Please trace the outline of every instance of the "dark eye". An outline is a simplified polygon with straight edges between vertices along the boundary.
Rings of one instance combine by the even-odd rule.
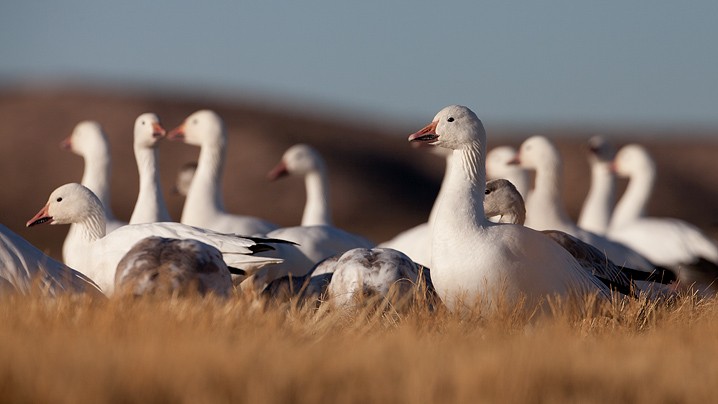
[[[62,197],[58,197],[56,200],[57,202],[61,202],[63,198]]]
[[[142,121],[141,124],[144,125],[145,125],[145,121]]]
[[[452,117],[450,117],[446,120],[449,122],[453,122],[454,120],[454,118]]]
[[[486,188],[485,193],[487,195],[491,193],[491,190],[487,189]]]
[[[199,123],[197,122],[199,121],[195,118],[196,119],[193,119],[192,123],[195,124]]]

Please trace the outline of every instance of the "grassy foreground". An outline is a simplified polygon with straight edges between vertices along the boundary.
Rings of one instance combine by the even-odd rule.
[[[669,302],[654,303],[642,300],[552,305],[553,316],[532,315],[519,309],[482,314],[478,311],[457,315],[416,305],[401,312],[368,308],[348,312],[280,307],[262,308],[238,296],[226,301],[194,298],[96,301],[70,296],[55,299],[16,296],[0,299],[0,402],[320,402],[343,403],[388,402],[715,402],[718,395],[713,385],[718,379],[718,302],[688,296]]]

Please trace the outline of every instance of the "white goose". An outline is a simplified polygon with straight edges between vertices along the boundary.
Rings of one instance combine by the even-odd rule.
[[[605,235],[608,229],[615,199],[615,176],[611,169],[612,161],[615,155],[615,150],[607,140],[600,136],[595,136],[589,139],[588,146],[589,151],[588,158],[591,169],[591,183],[589,191],[585,200],[577,223],[580,228],[599,235]]]
[[[295,248],[302,252],[306,258],[295,260],[285,259],[285,263],[265,270],[266,273],[277,273],[286,269],[286,273],[291,273],[295,276],[300,276],[305,274],[318,262],[327,257],[342,253],[354,248],[374,248],[374,243],[360,236],[345,231],[331,225],[331,217],[325,165],[318,152],[306,145],[299,145],[291,148],[285,153],[280,163],[267,175],[271,178],[277,178],[282,175],[304,175],[307,186],[307,198],[302,226],[287,227],[274,230],[267,233],[267,237],[291,241],[298,244]],[[277,276],[276,274],[262,280],[266,283]],[[304,222],[316,224],[304,226]],[[263,255],[272,255],[271,251]]]
[[[221,252],[216,248],[197,240],[183,240],[158,237],[148,237],[135,244],[124,256],[118,264],[115,276],[115,284],[116,294],[136,296],[150,295],[157,296],[184,296],[196,294],[203,296],[210,293],[223,297],[229,296],[232,286],[230,271],[223,259]]]
[[[529,183],[529,177],[527,171],[521,167],[512,163],[517,153],[517,152],[512,146],[499,146],[490,150],[486,158],[486,171],[488,179],[506,179],[511,182],[523,198],[527,198],[530,186]]]
[[[304,176],[306,191],[306,202],[301,222],[301,226],[332,225],[332,219],[326,163],[317,150],[307,144],[298,144],[289,148],[283,155],[280,162],[268,173],[268,179],[274,180],[287,175]]]
[[[224,166],[225,148],[227,138],[222,120],[215,112],[207,110],[201,110],[187,117],[183,123],[168,134],[169,140],[181,140],[188,144],[200,147],[200,154],[195,176],[190,186],[182,212],[181,223],[193,226],[211,229],[220,232],[228,232],[242,234],[264,234],[279,227],[265,220],[249,216],[244,216],[227,213],[224,209],[221,188],[221,179]]]
[[[268,264],[279,263],[281,259],[252,256],[255,252],[267,250],[273,248],[262,240],[220,233],[176,223],[160,223],[140,224],[123,226],[108,234],[105,231],[105,217],[102,204],[90,190],[80,184],[70,183],[57,188],[50,196],[46,205],[27,223],[27,227],[47,222],[51,224],[77,224],[81,242],[80,249],[82,253],[76,269],[95,280],[106,294],[111,294],[114,288],[115,272],[119,261],[139,240],[152,236],[180,239],[192,239],[201,241],[217,248],[222,252],[225,262],[230,266],[251,270]]]
[[[635,251],[622,244],[597,234],[589,232],[578,227],[569,217],[561,198],[562,168],[562,162],[558,151],[551,141],[541,136],[533,136],[523,142],[517,155],[515,161],[525,168],[536,172],[534,189],[530,192],[526,202],[526,226],[538,230],[558,230],[569,234],[597,248],[606,254],[610,260],[618,264],[651,272],[655,269],[655,265]]]
[[[134,151],[140,179],[138,197],[129,224],[135,224],[171,221],[160,185],[158,162],[158,143],[165,135],[165,131],[161,124],[158,116],[153,113],[146,113],[141,115],[136,119],[134,127]]]
[[[548,296],[598,293],[606,297],[610,292],[597,278],[585,272],[571,255],[543,234],[518,225],[492,223],[485,218],[483,206],[485,179],[486,134],[480,120],[469,108],[455,105],[442,109],[428,126],[409,136],[409,141],[420,141],[454,150],[445,191],[442,195],[432,230],[432,262],[431,277],[438,295],[450,310],[458,309],[461,301],[471,304],[479,299],[494,309],[500,300],[515,305],[523,295],[529,305],[537,304]]]
[[[76,125],[71,135],[61,142],[61,147],[83,157],[85,165],[81,183],[97,195],[105,209],[107,228],[108,233],[125,224],[115,218],[111,208],[110,199],[111,158],[107,138],[100,124],[94,121],[82,121]],[[77,226],[71,225],[63,245],[63,259],[68,266],[76,268],[79,261],[77,257],[78,245],[81,244],[80,237],[77,231]]]
[[[608,234],[611,239],[624,243],[644,255],[657,264],[676,269],[682,282],[689,284],[695,282],[705,285],[715,284],[718,277],[718,245],[694,226],[684,221],[676,219],[647,217],[645,213],[646,206],[651,194],[656,175],[655,164],[646,149],[634,144],[623,147],[616,155],[613,165],[617,175],[630,178],[628,187],[616,206]]]
[[[94,282],[85,276],[48,256],[21,237],[4,226],[0,224],[0,296],[5,292],[17,292],[25,294],[33,291],[33,287],[37,286],[43,292],[53,296],[63,293],[87,293],[100,296],[102,295]]]

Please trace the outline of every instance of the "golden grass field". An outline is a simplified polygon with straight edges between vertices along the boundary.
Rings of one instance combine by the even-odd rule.
[[[352,311],[292,307],[288,305],[263,308],[238,295],[226,300],[190,298],[94,301],[80,297],[65,296],[57,299],[16,296],[2,298],[0,311],[0,402],[250,402],[254,403],[477,402],[714,402],[718,396],[713,384],[718,378],[718,300],[685,296],[668,301],[624,300],[602,303],[591,299],[571,304],[551,303],[550,315],[531,315],[532,310],[509,308],[490,313],[475,310],[457,315],[440,308],[432,312],[421,301],[401,310],[367,305]]]
[[[225,301],[194,298],[96,301],[68,296],[52,299],[17,296],[0,298],[0,402],[249,402],[253,403],[300,402],[471,402],[718,402],[714,381],[718,380],[718,300],[688,296],[658,303],[642,300],[554,305],[552,316],[531,315],[531,310],[508,308],[498,313],[473,312],[453,314],[418,303],[405,310],[365,308],[350,312],[281,306],[264,308],[239,295]],[[132,122],[141,112],[156,111],[169,130],[198,108],[213,108],[225,119],[231,140],[223,187],[229,211],[255,215],[286,225],[299,223],[304,185],[298,178],[269,184],[264,177],[288,146],[301,141],[313,144],[326,156],[329,167],[336,225],[379,242],[426,220],[440,183],[444,163],[434,156],[409,148],[405,136],[427,123],[430,115],[409,123],[358,114],[345,121],[339,117],[273,110],[249,103],[65,89],[44,91],[19,89],[0,92],[0,171],[6,174],[0,206],[0,222],[57,259],[67,228],[63,226],[26,229],[23,224],[45,203],[50,192],[61,184],[81,179],[83,159],[57,148],[79,120],[98,119],[108,132],[113,152],[113,205],[119,218],[128,219],[137,193],[137,176],[130,138]],[[619,145],[640,140],[656,156],[659,172],[655,196],[648,210],[653,215],[686,218],[714,236],[718,234],[718,172],[711,169],[718,147],[713,133],[603,131],[588,129],[502,131],[488,118],[489,146],[516,144],[530,135],[543,134],[558,140],[564,158],[565,196],[570,214],[575,218],[588,188],[584,141],[596,132],[610,135]],[[198,149],[166,141],[161,147],[161,171],[170,213],[178,220],[183,200],[168,193],[178,167],[197,158]]]

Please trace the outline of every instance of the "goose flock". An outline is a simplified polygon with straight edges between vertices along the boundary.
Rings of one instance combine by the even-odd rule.
[[[441,109],[428,124],[408,137],[409,144],[428,146],[447,161],[442,186],[427,221],[377,245],[360,235],[336,227],[333,223],[327,164],[317,150],[303,143],[289,148],[267,176],[271,180],[293,175],[305,179],[306,196],[303,214],[297,226],[281,227],[266,219],[225,211],[221,185],[228,140],[222,118],[212,110],[200,110],[190,115],[176,128],[167,132],[155,113],[143,113],[134,123],[134,150],[140,181],[136,203],[128,224],[115,219],[109,198],[111,164],[108,141],[99,122],[81,122],[61,145],[84,158],[84,173],[80,183],[69,182],[56,188],[36,215],[26,222],[28,227],[45,223],[70,225],[62,250],[64,264],[51,258],[0,224],[0,293],[29,293],[35,289],[52,296],[63,292],[102,295],[215,295],[228,298],[233,290],[275,300],[297,299],[314,305],[329,304],[346,308],[371,295],[394,302],[416,296],[417,286],[453,311],[479,303],[489,308],[521,304],[538,305],[550,297],[596,296],[607,299],[617,293],[633,299],[643,292],[664,296],[684,289],[712,295],[718,274],[718,245],[695,226],[677,219],[647,217],[645,212],[656,177],[655,166],[647,150],[638,145],[627,145],[616,152],[608,141],[599,137],[589,139],[590,189],[577,223],[570,218],[561,199],[562,163],[558,149],[546,137],[534,136],[524,141],[518,150],[503,145],[487,152],[487,134],[479,118],[469,107],[453,105]],[[159,145],[165,139],[200,147],[198,160],[181,168],[174,190],[186,197],[179,222],[173,222],[166,206],[159,177]],[[629,178],[628,188],[616,204],[616,176]]]

